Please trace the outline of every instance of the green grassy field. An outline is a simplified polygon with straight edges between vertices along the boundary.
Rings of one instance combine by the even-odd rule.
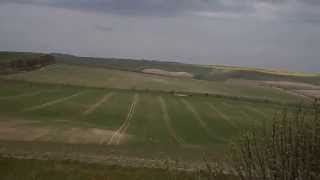
[[[245,128],[262,127],[264,121],[268,121],[279,107],[275,105],[232,100],[201,95],[197,95],[190,97],[181,97],[168,93],[143,92],[128,90],[113,90],[71,86],[37,84],[25,82],[1,81],[4,88],[0,88],[0,119],[3,127],[13,127],[13,132],[2,131],[2,138],[6,140],[6,135],[14,135],[17,140],[22,139],[30,141],[40,141],[112,145],[151,145],[189,147],[213,147],[227,144],[231,138],[238,136]],[[21,133],[13,133],[15,129]]]

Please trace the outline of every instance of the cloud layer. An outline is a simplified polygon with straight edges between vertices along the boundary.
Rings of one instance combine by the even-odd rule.
[[[229,14],[238,15],[262,16],[263,18],[267,16],[272,17],[277,16],[280,18],[286,18],[295,20],[318,21],[320,20],[320,0],[1,0],[0,3],[15,3],[28,4],[43,5],[64,8],[75,9],[85,11],[108,13],[131,16],[171,16],[185,14],[199,14],[206,15],[223,14],[228,17]]]
[[[171,60],[193,63],[256,66],[270,67],[309,71],[320,71],[320,35],[320,0],[315,0],[0,0],[0,50],[19,51],[63,52],[85,56],[118,57],[144,58],[148,59]]]

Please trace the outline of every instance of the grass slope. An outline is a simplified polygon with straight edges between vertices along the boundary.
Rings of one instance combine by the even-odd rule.
[[[109,166],[96,164],[82,163],[74,161],[39,160],[4,158],[0,158],[0,164],[1,180],[33,180],[38,179],[55,180],[59,179],[70,180],[141,180],[169,180],[173,179],[178,180],[191,180],[200,178],[203,179],[209,178],[207,174],[203,172],[181,172],[171,169],[142,168],[135,168],[115,166]],[[218,175],[216,179],[233,180],[239,179],[232,176],[222,175]]]
[[[129,123],[124,133],[130,136],[127,143],[134,145],[141,144],[154,145],[195,146],[204,147],[214,145],[226,144],[229,139],[238,135],[243,128],[249,128],[254,125],[261,127],[263,123],[262,121],[267,120],[277,107],[272,105],[220,99],[218,98],[201,96],[185,97],[179,97],[166,93],[153,93],[125,91],[119,91],[80,87],[52,85],[39,85],[30,83],[12,82],[3,81],[2,84],[6,85],[6,88],[0,89],[0,108],[0,121],[5,123],[7,119],[11,120],[20,119],[35,121],[38,127],[63,127],[67,129],[78,128],[90,129],[94,128],[103,130],[116,131],[125,121],[129,113],[130,108],[135,95],[139,97]],[[94,112],[87,114],[83,113],[95,104],[104,96],[110,92],[115,93],[110,98],[96,107]],[[168,120],[163,116],[162,105],[158,100],[159,96],[163,99],[168,115],[170,123],[168,128]],[[179,142],[175,141],[172,132],[183,141]],[[54,136],[55,132],[49,131],[46,136]],[[39,137],[38,140],[47,140]],[[212,111],[212,106],[217,109]],[[61,135],[65,132],[62,128]],[[23,130],[29,131],[28,127]],[[70,136],[75,135],[70,132]]]
[[[259,68],[244,67],[230,66],[216,65],[212,65],[208,67],[213,67],[211,68],[227,71],[237,71],[235,70],[243,71],[249,71],[265,73],[272,75],[287,76],[305,77],[311,77],[320,76],[320,74],[318,73],[311,73],[301,72],[297,72],[282,70],[278,70]]]

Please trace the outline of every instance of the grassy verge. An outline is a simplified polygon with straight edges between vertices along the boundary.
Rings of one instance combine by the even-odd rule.
[[[181,180],[189,180],[194,179],[195,175],[192,173],[173,171],[175,172],[161,169],[143,168],[134,168],[114,166],[106,166],[97,164],[93,164],[81,163],[74,161],[41,160],[24,159],[4,158],[0,158],[0,175],[2,180],[56,180],[60,179],[69,180],[136,180],[151,180],[149,179],[158,180],[172,179]]]

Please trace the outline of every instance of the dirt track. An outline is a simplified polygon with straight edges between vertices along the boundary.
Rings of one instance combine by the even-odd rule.
[[[111,98],[114,94],[115,93],[111,92],[105,95],[98,101],[95,104],[91,105],[86,111],[85,110],[83,114],[86,115],[88,115],[92,113],[103,104]]]
[[[130,108],[129,113],[128,111],[127,117],[123,123],[117,131],[113,134],[108,143],[109,145],[113,144],[114,145],[119,145],[121,142],[130,124],[130,122],[134,114],[135,110],[135,108],[139,100],[139,95],[137,94],[135,94],[131,105]]]
[[[65,97],[57,99],[53,101],[47,102],[43,104],[28,108],[24,109],[23,111],[27,112],[29,111],[33,111],[48,107],[49,106],[50,106],[66,101],[81,95],[85,93],[86,92],[78,92],[78,93]]]

